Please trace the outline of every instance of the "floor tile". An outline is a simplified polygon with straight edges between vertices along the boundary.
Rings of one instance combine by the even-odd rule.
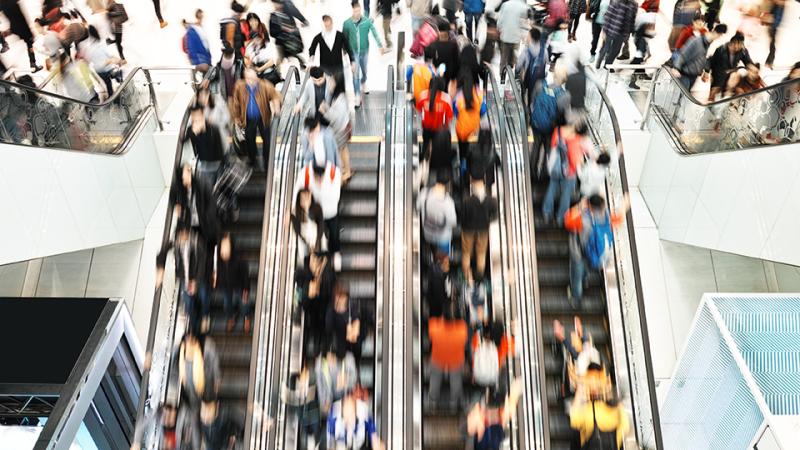
[[[42,266],[36,292],[36,296],[47,297],[84,297],[90,266],[89,262],[84,263],[78,262],[59,262],[52,258],[46,258]]]
[[[712,250],[711,252],[718,292],[769,292],[763,261],[753,258]]]

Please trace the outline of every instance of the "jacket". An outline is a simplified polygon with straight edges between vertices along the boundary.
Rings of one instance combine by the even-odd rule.
[[[436,94],[436,100],[434,101],[433,110],[430,109],[430,91],[425,89],[421,94],[416,106],[421,115],[421,122],[423,129],[430,130],[440,130],[448,127],[453,116],[453,111],[450,96],[445,92],[438,91]]]
[[[188,267],[182,256],[182,247],[176,242],[171,242],[160,250],[156,258],[156,265],[159,269],[165,267],[167,255],[170,250],[173,250],[175,266],[175,275],[176,279],[181,280],[185,283],[192,281],[198,281],[202,282],[207,280],[207,268],[208,262],[205,244],[198,234],[192,232],[188,239]],[[188,272],[188,279],[185,278]]]
[[[715,50],[712,56],[707,59],[706,63],[705,70],[710,72],[712,76],[712,86],[719,86],[723,87],[727,80],[728,75],[732,70],[737,68],[740,64],[747,65],[752,63],[749,53],[745,48],[733,55],[730,54],[728,45],[722,45]]]
[[[680,32],[674,44],[676,50],[680,50],[691,38],[695,37],[695,31],[693,25],[686,25]],[[704,28],[699,31],[700,36],[704,34],[708,31]]]
[[[332,132],[330,128],[326,127],[321,127],[320,133],[323,143],[326,161],[331,162],[337,167],[342,167],[339,158],[337,145]],[[310,142],[308,132],[304,131],[301,136],[300,142],[303,153],[303,165],[311,164],[314,160],[315,155]]]
[[[242,59],[236,58],[230,71],[230,78],[233,83],[229,84],[225,71],[222,67],[220,61],[207,72],[204,79],[209,81],[211,91],[218,94],[228,102],[233,94],[235,83],[243,77],[244,63]]]
[[[509,0],[502,4],[497,17],[497,27],[500,33],[500,41],[504,43],[513,44],[519,44],[521,41],[525,32],[525,21],[527,20],[528,10],[527,4],[521,0]]]
[[[353,354],[348,352],[342,359],[338,359],[334,364],[329,364],[327,359],[324,354],[317,358],[315,366],[315,370],[317,389],[317,398],[321,405],[326,405],[342,398],[344,394],[352,389],[355,385],[358,379],[358,374],[355,361]],[[338,377],[344,375],[344,385],[342,389],[337,388],[338,381]]]
[[[258,86],[256,92],[256,102],[260,111],[262,121],[265,126],[269,126],[272,119],[272,107],[271,102],[276,101],[281,104],[281,96],[271,83],[265,80],[258,80]],[[247,83],[243,79],[236,82],[234,89],[231,105],[231,115],[237,125],[243,126],[247,120],[247,107],[249,99],[249,92],[247,88]]]
[[[202,176],[192,175],[192,193],[193,199],[189,197],[189,193],[181,182],[182,168],[178,167],[175,173],[169,195],[169,202],[181,206],[181,219],[186,223],[199,228],[206,241],[214,242],[220,234],[221,228],[218,218],[215,199],[213,195],[213,189]],[[197,207],[196,217],[199,223],[194,225],[191,213],[191,207]]]
[[[336,143],[337,147],[341,148],[348,143],[352,133],[351,124],[351,119],[349,105],[346,94],[342,93],[335,99],[328,98],[328,109],[323,116],[329,123],[328,127],[331,131]]]
[[[689,76],[697,76],[703,73],[707,66],[707,60],[706,56],[710,43],[705,35],[701,35],[689,39],[685,45],[680,50],[674,64],[675,67],[681,74]]]
[[[371,34],[378,45],[382,47],[383,45],[371,19],[367,17],[362,17],[356,24],[351,17],[344,22],[342,32],[348,40],[352,52],[359,55],[363,55],[369,53],[369,35]]]
[[[196,134],[191,126],[187,129],[183,138],[184,144],[187,140],[191,141],[195,157],[200,161],[212,162],[221,161],[224,156],[224,149],[220,131],[217,126],[212,124],[206,119],[205,128],[200,134]]]
[[[351,61],[355,61],[354,55],[351,49],[349,42],[341,31],[336,31],[333,46],[332,48],[328,48],[322,33],[317,34],[314,38],[309,48],[309,54],[312,59],[316,53],[317,47],[319,47],[320,53],[320,66],[327,74],[331,75],[336,72],[342,72],[344,67],[343,60],[343,53],[347,53]]]
[[[341,191],[341,175],[339,170],[329,161],[327,164],[325,172],[322,177],[321,181],[317,183],[314,178],[313,168],[309,164],[304,167],[297,178],[292,199],[296,199],[299,191],[306,186],[311,192],[314,199],[320,206],[325,220],[332,219],[338,215],[338,208]]]
[[[312,81],[308,81],[303,87],[302,93],[297,103],[301,107],[302,117],[312,117],[316,115],[318,111],[316,109],[316,92],[315,85]],[[328,101],[332,92],[331,87],[333,83],[330,77],[326,76],[326,82],[325,97],[324,101]]]
[[[629,35],[634,31],[635,20],[638,8],[638,4],[632,0],[613,0],[610,4],[604,18],[604,25],[603,30],[609,37],[624,37]]]
[[[185,36],[186,51],[190,61],[194,65],[206,64],[211,65],[211,55],[204,38],[201,34],[202,32],[196,25],[192,25],[188,29]]]
[[[584,445],[591,437],[594,431],[594,424],[597,423],[600,433],[613,433],[616,438],[616,448],[621,448],[622,441],[627,433],[630,426],[627,415],[624,410],[620,405],[610,406],[605,401],[599,401],[589,402],[582,404],[574,405],[570,415],[570,424],[572,428],[579,431],[581,444]]]
[[[484,0],[464,0],[463,5],[463,9],[465,13],[470,14],[483,14],[485,9],[486,5]]]
[[[424,189],[418,196],[416,208],[421,212],[423,233],[426,241],[433,243],[449,242],[452,237],[452,233],[457,224],[457,217],[453,200],[447,193],[442,197],[435,197],[430,195],[430,189]],[[432,223],[443,224],[440,230],[424,226],[430,216]]]
[[[566,211],[564,219],[564,226],[566,230],[570,232],[569,247],[571,258],[578,260],[583,259],[583,249],[590,236],[592,229],[592,224],[590,214],[593,214],[589,209],[583,209],[579,204]],[[625,215],[617,213],[608,214],[606,211],[605,218],[606,219],[595,217],[595,223],[601,223],[605,220],[610,220],[612,229],[619,227],[625,219]]]
[[[250,286],[250,277],[248,264],[240,258],[236,251],[232,248],[229,260],[225,261],[217,255],[215,263],[216,269],[216,289],[229,292],[236,291],[249,290]]]
[[[457,94],[456,99],[453,103],[454,114],[456,118],[455,130],[459,142],[466,142],[472,135],[477,135],[480,125],[480,119],[486,114],[487,110],[486,105],[483,101],[483,96],[477,89],[473,89],[473,104],[471,109],[467,109],[466,104],[466,99],[461,91]]]
[[[466,322],[462,320],[458,320],[448,321],[443,318],[435,317],[431,317],[428,322],[431,347],[431,363],[440,370],[449,371],[461,370],[465,360],[465,347],[468,339],[467,326]]]
[[[430,13],[432,7],[431,4],[432,4],[431,0],[406,0],[406,4],[409,9],[412,16],[417,18],[422,17]]]
[[[488,231],[490,222],[497,218],[497,212],[498,208],[497,201],[487,193],[485,197],[482,199],[475,195],[469,195],[464,201],[462,219],[461,224],[462,230],[471,231]]]

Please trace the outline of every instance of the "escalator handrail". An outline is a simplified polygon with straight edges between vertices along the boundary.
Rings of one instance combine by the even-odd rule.
[[[644,356],[648,390],[656,448],[663,449],[663,443],[657,397],[655,390],[655,384],[650,344],[640,271],[638,251],[636,241],[632,210],[629,209],[626,214],[626,221],[628,232],[628,239],[631,256],[631,262],[633,266],[633,272],[639,322]],[[591,83],[596,87],[607,110],[613,127],[615,143],[619,157],[618,162],[622,192],[625,193],[629,192],[629,187],[627,177],[621,132],[616,113],[606,92],[594,78],[589,77]],[[623,314],[622,319],[625,323],[625,315]],[[678,83],[685,90],[684,86]]]
[[[271,125],[270,135],[270,160],[267,164],[265,181],[266,185],[264,200],[264,212],[262,222],[262,231],[258,270],[253,327],[250,362],[247,402],[248,406],[255,403],[257,393],[254,388],[254,382],[259,373],[258,360],[258,350],[261,343],[259,329],[264,326],[261,322],[262,310],[268,306],[260,299],[264,298],[265,288],[271,280],[266,280],[266,270],[268,249],[274,246],[275,242],[270,242],[268,237],[270,228],[268,217],[273,195],[273,179],[275,175],[277,155],[277,137],[280,126],[280,118],[287,112],[282,110]],[[291,66],[284,80],[281,94],[283,103],[293,80],[298,87],[301,83],[299,71],[295,66]],[[248,447],[251,434],[249,432],[255,418],[253,414],[246,414],[244,449]],[[294,118],[290,110],[286,116],[290,125]],[[291,132],[289,126],[286,131]]]
[[[140,387],[139,398],[136,414],[136,427],[141,426],[141,422],[144,417],[145,407],[150,401],[149,394],[149,381],[151,369],[153,351],[155,344],[163,285],[155,287],[153,304],[148,329],[146,348],[147,361],[151,363],[143,368]],[[164,248],[169,245],[172,230],[174,206],[174,201],[169,201],[167,207],[160,249]],[[181,163],[185,147],[185,143],[178,139],[172,170],[172,176],[174,177]],[[184,134],[188,126],[192,99],[186,109],[182,118],[178,133],[178,137]],[[282,95],[286,93],[289,83],[285,83],[282,89]],[[169,341],[163,344],[171,347],[173,342]],[[274,147],[275,139],[269,144]],[[168,383],[168,380],[162,380],[163,383]],[[158,405],[149,405],[154,408]],[[175,180],[170,183],[170,188]],[[178,301],[177,296],[174,301]],[[177,319],[177,313],[174,318]]]
[[[527,386],[534,392],[539,392],[538,401],[541,415],[538,419],[534,416],[533,421],[541,420],[541,434],[534,433],[535,443],[526,443],[531,448],[547,448],[550,438],[547,392],[545,386],[546,375],[544,361],[540,360],[532,382],[535,386]],[[544,352],[544,339],[542,327],[539,319],[541,315],[539,297],[538,277],[534,276],[532,281],[535,299],[533,303],[534,313],[535,327],[535,338],[532,344],[535,348],[537,360],[543,358]],[[528,230],[530,242],[527,256],[534,273],[537,273],[536,244],[534,227],[532,225]],[[526,182],[523,188],[526,205],[517,205],[528,209],[530,218],[534,217],[533,195],[530,183]],[[514,71],[510,66],[506,66],[501,69],[511,85],[515,98],[521,98],[516,84]],[[495,93],[496,106],[499,110],[503,94],[499,88],[493,71],[489,71],[488,78]],[[524,136],[516,136],[520,139],[524,139],[524,144],[522,148],[527,149],[527,128],[524,115],[520,114],[516,119],[520,121],[520,132],[524,132]],[[528,164],[522,164],[523,180],[531,180],[531,169]],[[504,168],[510,167],[504,141],[502,163]],[[506,186],[504,200],[508,202],[509,188]],[[509,120],[505,114],[501,114],[502,120]],[[528,411],[532,414],[536,410],[535,406]],[[526,162],[530,160],[526,154],[523,158]],[[515,211],[508,205],[508,211]],[[503,130],[508,130],[507,126],[503,126]],[[519,403],[520,409],[523,403]],[[508,176],[503,177],[507,180]]]

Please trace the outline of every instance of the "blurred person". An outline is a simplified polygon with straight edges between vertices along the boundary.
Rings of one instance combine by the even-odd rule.
[[[587,136],[588,126],[582,121],[574,125],[567,123],[565,118],[561,117],[552,137],[550,150],[547,163],[550,180],[544,197],[542,209],[543,215],[546,222],[552,222],[554,218],[558,225],[562,226],[564,222],[564,215],[569,207],[572,195],[575,189],[577,181],[577,173],[583,163],[585,156],[592,154],[592,146]],[[557,193],[559,193],[558,205],[554,215],[554,208]]]
[[[445,171],[449,174],[453,173],[454,163],[457,163],[457,153],[454,148],[450,132],[447,127],[435,133],[432,139],[431,152],[427,161],[431,175],[428,181],[428,185],[433,182],[433,179],[439,171]],[[458,180],[455,182],[460,185],[462,181]]]
[[[394,5],[400,0],[377,0],[377,5],[379,13],[382,17],[382,26],[384,34],[384,41],[387,49],[391,49],[393,46],[391,37],[392,33],[391,28],[391,23],[393,11],[392,12]]]
[[[462,270],[467,283],[472,284],[475,279],[482,279],[484,275],[489,238],[489,226],[492,221],[496,220],[498,211],[497,201],[486,192],[486,187],[483,179],[472,179],[469,194],[466,198],[462,207],[461,234]],[[473,278],[472,263],[474,258],[476,268]]]
[[[505,82],[502,70],[507,65],[513,68],[516,63],[517,50],[525,32],[525,21],[527,20],[528,8],[527,4],[522,0],[507,0],[500,8],[497,18],[497,25],[500,35],[500,59],[501,83]]]
[[[326,329],[333,339],[337,348],[339,353],[346,352],[352,353],[357,361],[361,361],[362,346],[365,335],[361,317],[361,311],[358,302],[350,297],[349,291],[340,283],[335,283],[333,291],[333,300],[329,305],[326,317]]]
[[[205,450],[225,450],[233,448],[238,448],[238,443],[244,441],[244,418],[240,412],[237,412],[228,407],[221,406],[216,394],[206,393],[200,406],[199,422],[203,440],[203,444],[202,448]]]
[[[206,179],[210,186],[214,186],[216,182],[221,163],[225,153],[219,129],[208,121],[205,116],[205,108],[200,104],[196,102],[190,107],[190,113],[191,125],[185,130],[184,134],[180,139],[181,142],[191,141],[194,155],[197,160],[196,173]]]
[[[352,393],[348,393],[345,397],[334,403],[327,420],[327,450],[343,450],[369,448],[376,450],[383,450],[384,446],[377,432],[375,423],[370,413],[370,406],[364,401],[356,398]]]
[[[606,178],[609,167],[612,161],[611,155],[607,152],[600,152],[595,159],[589,159],[582,164],[578,169],[577,174],[580,181],[580,192],[582,198],[587,198],[592,195],[599,195],[605,198]]]
[[[714,27],[718,23],[719,19],[719,14],[721,10],[722,0],[703,0],[702,2],[705,6],[705,14],[706,26],[710,29]]]
[[[500,376],[498,349],[498,345],[492,338],[492,329],[485,322],[485,310],[482,306],[476,321],[471,322],[473,325],[477,325],[478,329],[474,332],[471,346],[472,352],[472,368],[473,384],[482,389],[498,387]]]
[[[700,8],[700,4],[698,0],[678,0],[675,5],[673,10],[672,25],[671,33],[668,38],[668,44],[670,51],[674,52],[680,48],[677,45],[678,38],[686,27],[691,26],[699,15],[704,27],[705,21]]]
[[[561,107],[566,109],[566,118],[570,123],[575,124],[586,120],[586,94],[587,76],[582,59],[582,52],[580,47],[575,42],[568,45],[560,61],[560,67],[564,70],[565,76],[563,84],[569,99],[568,105]]]
[[[598,69],[603,66],[612,64],[617,58],[623,45],[629,38],[634,29],[638,6],[635,0],[612,0],[604,17],[604,27],[603,25],[604,41],[598,58],[594,66]]]
[[[431,348],[431,359],[430,363],[431,371],[428,396],[434,404],[438,403],[443,379],[448,377],[450,388],[450,399],[451,406],[458,406],[462,401],[463,385],[462,371],[465,360],[465,348],[468,337],[467,325],[461,316],[459,309],[452,302],[444,307],[444,315],[440,317],[430,317],[428,321],[428,331]]]
[[[220,223],[218,218],[215,199],[212,194],[213,189],[206,179],[198,174],[193,174],[191,165],[187,163],[176,170],[169,196],[169,202],[175,205],[173,214],[178,219],[199,232],[208,243],[215,243],[220,233]]]
[[[745,69],[740,69],[731,73],[726,90],[726,96],[742,95],[760,89],[765,88],[766,84],[760,75],[760,64],[750,62]]]
[[[315,377],[312,377],[308,368],[304,366],[299,373],[293,373],[289,375],[286,386],[281,390],[281,400],[290,407],[289,412],[298,415],[298,425],[301,431],[299,449],[316,449],[320,438],[320,409],[317,397]]]
[[[265,169],[269,163],[270,134],[271,120],[279,114],[282,101],[281,95],[270,82],[258,78],[258,74],[253,67],[244,69],[244,79],[237,81],[234,87],[234,93],[231,104],[231,114],[236,125],[244,129],[245,143],[251,166],[256,167],[257,161],[256,136],[257,132],[262,138],[262,150],[263,162]]]
[[[428,89],[421,92],[420,97],[416,103],[416,108],[420,112],[422,129],[423,145],[421,157],[426,160],[430,159],[432,151],[431,146],[434,136],[437,132],[449,130],[450,125],[453,115],[452,101],[446,90],[446,82],[443,78],[435,77],[430,80]]]
[[[457,225],[457,217],[454,203],[446,187],[450,180],[450,174],[445,168],[436,172],[436,182],[432,187],[424,189],[419,193],[416,206],[421,214],[423,234],[426,242],[433,247],[434,251],[438,251],[450,256],[450,244],[453,232]]]
[[[492,137],[492,133],[490,129],[484,127],[479,130],[478,134],[477,145],[472,145],[467,156],[467,172],[472,179],[481,179],[485,181],[485,184],[489,189],[494,181],[494,169],[497,157]]]
[[[219,388],[221,371],[219,356],[215,343],[211,337],[199,334],[189,327],[184,334],[173,357],[172,365],[177,365],[177,371],[181,389],[181,398],[186,401],[188,405],[181,404],[181,408],[187,407],[198,408],[206,396],[216,396]]]
[[[570,426],[579,432],[581,449],[621,449],[623,441],[630,429],[630,421],[623,407],[614,396],[607,375],[601,364],[589,364],[580,389],[584,394],[577,394],[570,412]]]
[[[88,29],[89,39],[87,43],[81,47],[81,53],[105,84],[107,96],[110,97],[114,94],[112,80],[122,83],[122,73],[119,66],[125,64],[125,61],[111,54],[106,43],[102,41],[96,28],[91,25]]]
[[[727,26],[724,24],[718,24],[715,28],[707,33],[689,39],[685,45],[679,50],[673,65],[673,75],[678,78],[688,92],[690,91],[696,80],[701,74],[704,81],[708,81],[708,61],[707,54],[710,44],[727,32]]]
[[[328,81],[330,77],[325,74],[321,67],[314,66],[309,69],[309,73],[310,83],[305,83],[301,96],[294,107],[295,112],[303,111],[303,117],[321,116],[323,114],[322,105],[326,104],[329,91],[331,91],[329,84],[333,83]]]
[[[488,85],[488,71],[491,70],[493,60],[498,46],[500,33],[497,27],[496,18],[487,16],[486,21],[486,34],[485,32],[483,47],[481,48],[480,61],[482,68],[482,73],[484,81],[484,85]]]
[[[282,0],[282,6],[286,13],[292,20],[299,21],[303,27],[307,27],[309,24],[308,20],[306,19],[299,9],[295,4],[293,0]]]
[[[131,445],[131,450],[140,450],[143,448],[149,448],[150,443],[158,443],[157,449],[162,450],[175,450],[177,447],[177,436],[176,427],[178,411],[174,403],[168,401],[159,405],[149,413],[145,414],[143,420],[136,422],[134,434]],[[152,430],[152,434],[147,434]]]
[[[235,0],[233,0],[230,6],[231,12],[231,16],[221,19],[219,23],[220,31],[220,38],[224,48],[226,44],[234,50],[236,59],[240,59],[244,56],[245,42],[249,37],[244,35],[242,23],[247,21],[241,19],[245,11],[245,7]]]
[[[168,26],[168,22],[164,20],[162,16],[161,9],[160,0],[152,0],[156,16],[158,20],[160,28],[164,28]]]
[[[316,358],[315,367],[316,391],[322,419],[328,414],[333,403],[341,399],[354,388],[358,380],[358,374],[355,357],[352,353],[343,351],[335,341],[331,341],[325,350]]]
[[[212,87],[213,91],[219,94],[228,104],[232,100],[235,87],[237,83],[243,76],[244,68],[244,64],[242,59],[236,58],[236,54],[233,48],[228,43],[223,44],[222,54],[219,62],[207,72],[200,87]]]
[[[478,60],[477,49],[472,43],[466,43],[461,49],[459,57],[459,71],[456,80],[456,88],[467,88],[468,82],[471,87],[480,87],[482,69]]]
[[[107,7],[107,16],[111,27],[111,31],[114,37],[113,39],[107,39],[107,44],[115,44],[120,58],[125,60],[122,43],[124,22],[125,24],[128,20],[128,15],[123,4],[118,3],[114,0],[108,0]]]
[[[304,129],[300,139],[300,144],[303,154],[303,165],[311,164],[319,155],[327,163],[329,162],[338,168],[342,166],[339,156],[336,142],[333,133],[330,128],[322,126],[319,116],[316,115],[305,118]]]
[[[0,0],[0,10],[9,22],[9,28],[8,33],[16,35],[26,44],[28,51],[29,64],[33,72],[37,72],[42,69],[42,66],[37,65],[33,46],[34,40],[34,36],[29,24],[26,16],[23,12],[19,4],[19,0]],[[4,52],[8,46],[4,39],[1,43]]]
[[[519,59],[515,70],[518,78],[521,82],[522,92],[522,96],[526,101],[526,107],[530,111],[530,103],[535,92],[537,92],[541,86],[541,81],[545,79],[549,60],[546,39],[542,37],[541,31],[537,27],[532,27],[529,32],[527,38],[527,45],[520,53]]]
[[[547,36],[558,28],[558,24],[561,22],[569,23],[570,19],[569,7],[566,0],[552,0],[547,2],[547,17],[543,23],[544,31],[543,35]]]
[[[478,38],[477,34],[481,17],[486,7],[486,4],[484,0],[464,0],[463,7],[465,17],[466,31],[467,36],[472,43],[478,46]]]
[[[435,50],[429,46],[424,49],[424,57],[421,61],[419,58],[415,63],[407,68],[406,75],[407,99],[413,101],[415,105],[421,98],[421,93],[429,89],[431,80],[436,75],[436,70],[433,65],[433,61],[435,57]]]
[[[594,63],[598,46],[599,40],[605,21],[605,15],[611,0],[590,0],[588,12],[588,17],[592,24],[592,38],[590,50],[590,63]]]
[[[505,432],[515,415],[519,398],[522,392],[522,381],[516,378],[512,383],[508,395],[504,397],[502,391],[495,389],[489,389],[488,399],[474,404],[468,413],[466,426],[467,434],[472,441],[472,448],[476,450],[500,450],[502,444],[505,439]]]
[[[61,80],[64,90],[68,97],[82,102],[95,103],[99,103],[99,96],[95,89],[90,67],[86,61],[81,59],[71,59],[67,53],[61,53],[59,66],[58,70],[61,76]]]
[[[252,37],[247,45],[245,52],[245,58],[253,67],[256,71],[259,78],[270,82],[274,86],[283,81],[281,74],[277,65],[277,56],[272,46],[268,45],[260,35],[257,34]]]
[[[321,207],[314,200],[310,190],[303,188],[297,193],[295,208],[291,217],[293,229],[299,238],[298,253],[298,265],[302,264],[306,257],[314,253],[327,251],[327,240]]]
[[[349,42],[349,46],[352,52],[355,56],[354,61],[356,66],[353,74],[355,97],[355,106],[360,107],[362,99],[360,95],[368,93],[366,87],[369,50],[369,36],[373,37],[381,52],[384,53],[384,47],[376,30],[371,19],[367,16],[363,16],[361,6],[358,0],[354,0],[351,4],[352,10],[352,15],[344,22],[342,32]]]
[[[556,23],[556,28],[548,35],[548,44],[549,58],[552,68],[560,57],[569,46],[568,33],[568,22],[560,19]]]
[[[305,325],[307,338],[306,345],[306,355],[314,355],[324,348],[326,342],[325,335],[325,325],[326,315],[330,305],[335,278],[331,263],[331,258],[325,253],[320,250],[312,250],[304,260],[301,268],[296,271],[295,280],[301,291],[299,305],[305,313]]]
[[[323,119],[328,125],[327,127],[332,131],[338,151],[338,158],[341,162],[342,176],[342,181],[345,185],[353,175],[350,164],[349,149],[348,145],[352,135],[352,124],[351,120],[350,107],[345,90],[344,72],[336,72],[332,78],[332,88],[327,102],[322,105]]]
[[[780,82],[783,82],[800,78],[800,61],[794,63],[786,77]]]
[[[470,78],[466,78],[462,88],[456,95],[454,103],[455,129],[458,142],[459,154],[464,163],[462,167],[466,168],[465,161],[469,153],[470,141],[477,138],[480,127],[481,118],[486,116],[487,111],[487,107],[484,101],[482,92],[473,83]]]
[[[564,226],[570,233],[570,285],[567,290],[567,296],[570,303],[579,307],[582,298],[584,281],[587,271],[587,266],[592,270],[601,270],[610,256],[610,251],[613,245],[613,238],[612,229],[621,225],[630,206],[630,201],[627,193],[618,210],[613,213],[609,213],[606,201],[602,196],[596,194],[581,200],[581,202],[568,211],[564,219]]]
[[[589,364],[601,364],[600,353],[594,346],[590,335],[585,333],[579,316],[574,316],[574,330],[566,336],[564,327],[558,319],[553,321],[553,334],[556,342],[560,344],[563,355],[564,362],[562,366],[560,396],[565,402],[565,409],[569,415],[574,399],[582,379],[586,374]]]
[[[655,37],[656,12],[645,12],[641,11],[637,14],[634,35],[635,52],[634,57],[629,63],[633,65],[639,65],[644,63],[650,56],[649,40]],[[635,69],[632,75],[628,86],[633,89],[640,89],[636,82],[638,78],[649,79],[652,78],[644,72],[644,69]]]
[[[434,65],[439,71],[444,65],[444,73],[439,74],[449,83],[454,83],[459,73],[459,60],[460,50],[457,43],[450,36],[450,25],[446,23],[440,23],[438,26],[438,39],[429,45],[434,53]]]
[[[424,22],[427,15],[431,13],[432,1],[430,0],[406,0],[406,5],[410,11],[411,19],[411,25],[412,35],[416,35]]]
[[[229,109],[225,103],[218,101],[221,98],[212,93],[210,89],[201,87],[196,94],[197,103],[204,108],[204,116],[208,123],[216,127],[220,135],[220,140],[222,148],[224,154],[229,147],[230,129],[231,122]]]
[[[194,65],[197,71],[203,74],[207,73],[211,66],[211,57],[209,43],[204,31],[202,22],[204,17],[203,9],[196,9],[195,14],[196,23],[192,24],[184,20],[183,25],[186,31],[182,41],[182,46],[184,51],[187,55],[191,64]]]
[[[250,283],[249,266],[243,261],[235,247],[231,234],[227,231],[220,241],[214,260],[211,285],[212,289],[222,293],[224,310],[227,319],[226,328],[228,332],[232,331],[238,318],[243,318],[243,327],[245,334],[250,334],[253,306],[249,299]]]
[[[261,39],[265,43],[269,43],[270,37],[266,25],[261,20],[259,16],[256,13],[248,12],[245,19],[239,23],[245,40],[245,48],[249,41],[257,37]]]
[[[278,51],[278,64],[285,58],[293,58],[297,60],[301,70],[305,70],[306,66],[305,61],[301,54],[303,50],[303,41],[294,17],[286,7],[288,1],[284,0],[272,0],[273,11],[270,15],[269,26],[269,33],[274,38],[276,48]]]
[[[761,17],[762,22],[766,24],[768,28],[769,44],[769,53],[765,63],[766,67],[772,69],[774,62],[776,50],[776,46],[775,43],[778,30],[782,22],[784,16],[785,0],[767,0],[766,9],[769,11]]]
[[[342,32],[334,29],[333,24],[333,19],[328,15],[323,15],[322,19],[323,23],[323,30],[314,37],[309,48],[309,56],[313,60],[318,46],[320,51],[319,61],[319,65],[328,76],[333,76],[335,73],[344,71],[344,55],[347,55],[354,71],[357,63],[355,55],[351,49],[349,41]]]
[[[460,5],[458,0],[441,0],[439,3],[440,8],[444,10],[445,12],[444,16],[450,24],[456,24],[456,12],[460,9]]]
[[[445,307],[453,301],[455,285],[450,269],[450,261],[449,256],[442,252],[438,251],[434,253],[433,261],[434,262],[428,273],[428,288],[426,294],[425,300],[428,307],[428,317],[442,317]]]
[[[723,92],[727,85],[730,74],[736,71],[740,65],[746,66],[753,63],[748,51],[744,44],[744,37],[740,32],[736,32],[727,44],[719,46],[707,60],[705,70],[711,73],[710,89],[708,99],[709,102],[713,102],[719,94]]]
[[[576,34],[581,18],[587,11],[587,0],[569,0],[569,25],[568,30],[569,34],[568,38],[570,42],[577,40]]]
[[[695,15],[692,23],[682,28],[675,41],[672,61],[674,61],[677,56],[678,52],[691,38],[705,34],[708,31],[705,27],[705,21],[701,13]]]

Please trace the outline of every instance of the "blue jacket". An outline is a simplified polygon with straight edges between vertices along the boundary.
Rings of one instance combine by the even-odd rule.
[[[194,65],[206,64],[211,65],[211,55],[202,38],[194,26],[188,28],[186,35],[186,48],[190,62]]]
[[[482,14],[485,9],[485,0],[463,0],[463,6],[464,12],[468,14]]]

